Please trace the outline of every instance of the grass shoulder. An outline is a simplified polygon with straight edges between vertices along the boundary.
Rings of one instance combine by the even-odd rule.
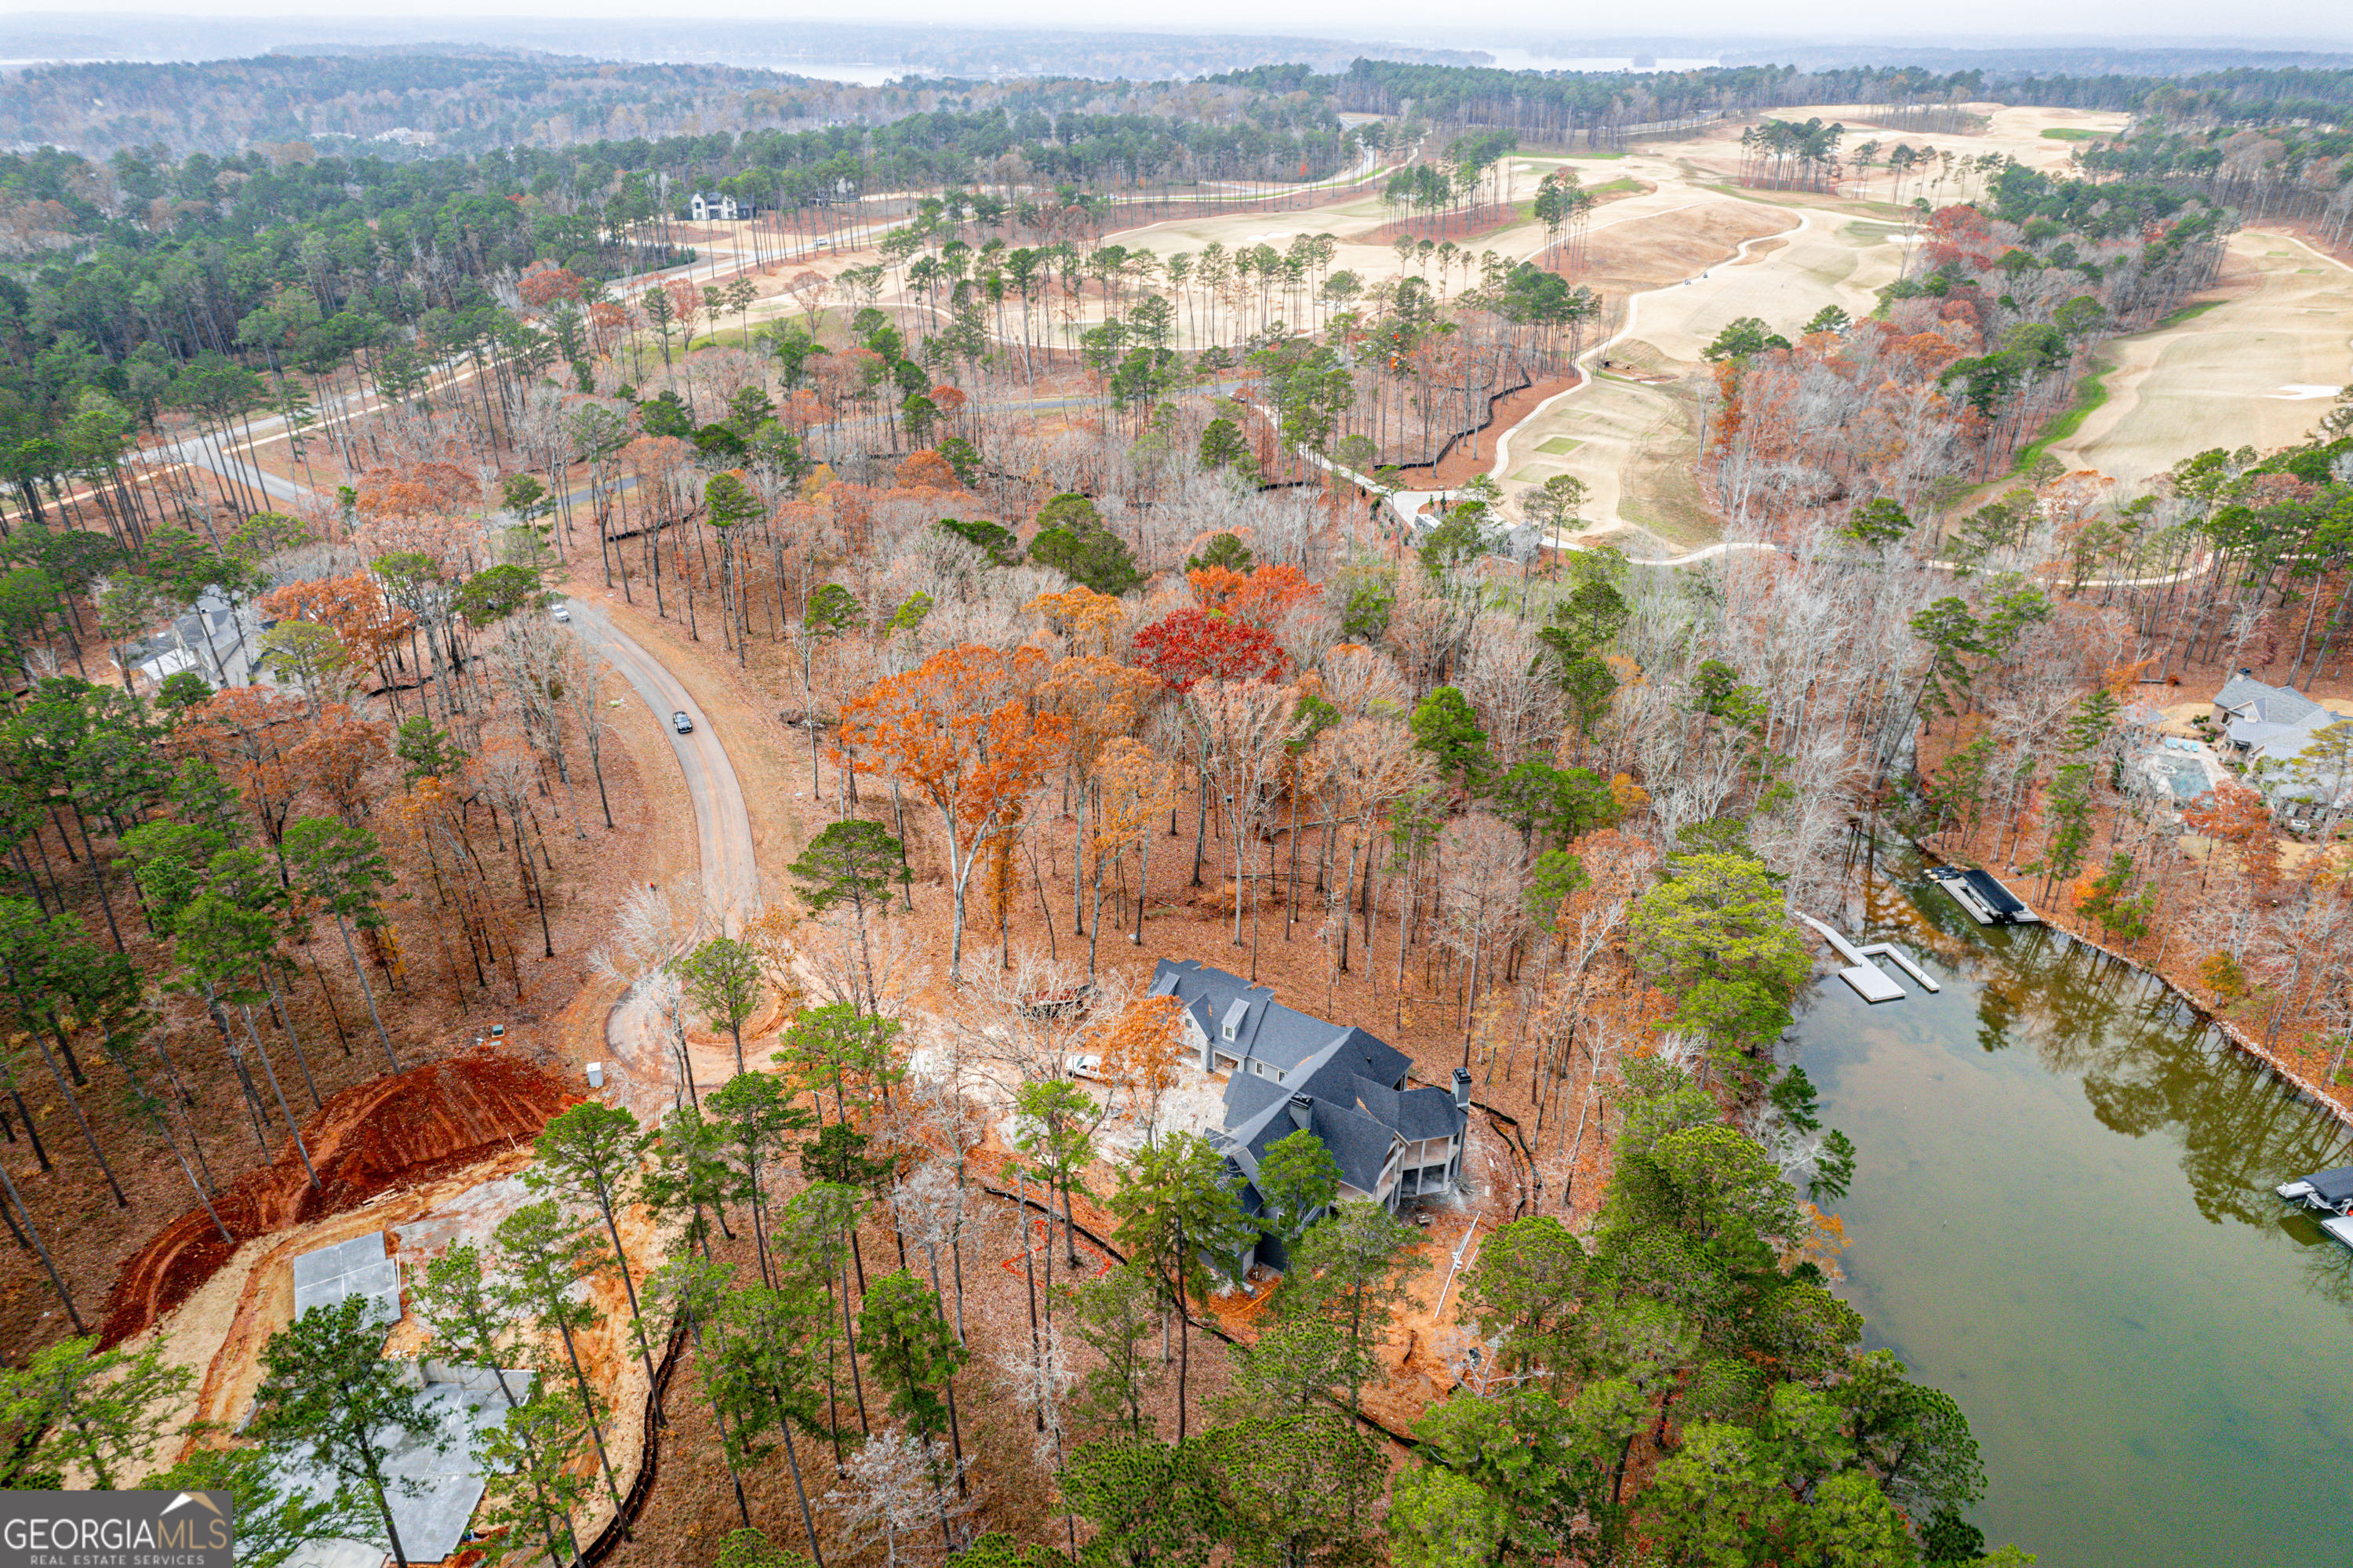
[[[2020,450],[2011,470],[2000,483],[2007,484],[2031,471],[2051,447],[2077,434],[2087,418],[2108,400],[2110,394],[2104,379],[2116,366],[2105,363],[2087,372],[2079,383],[2074,402],[2054,416],[2033,440]]]
[[[2221,300],[2211,300],[2189,304],[2169,313],[2148,330],[2157,331],[2168,330],[2196,318],[2225,302]]]

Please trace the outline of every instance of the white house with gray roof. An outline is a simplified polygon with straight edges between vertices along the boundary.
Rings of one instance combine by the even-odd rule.
[[[1227,1075],[1222,1127],[1209,1135],[1245,1184],[1243,1205],[1252,1214],[1261,1208],[1254,1180],[1268,1147],[1298,1130],[1311,1131],[1332,1154],[1341,1170],[1340,1198],[1377,1201],[1391,1207],[1459,1190],[1470,1109],[1470,1075],[1457,1068],[1451,1093],[1433,1086],[1409,1086],[1409,1058],[1358,1026],[1335,1024],[1280,1004],[1269,990],[1195,960],[1160,960],[1149,994],[1176,998],[1189,1051],[1202,1072]],[[1264,1234],[1251,1260],[1279,1267],[1285,1262],[1279,1239]]]
[[[2239,751],[2261,753],[2276,741],[2318,716],[2325,722],[2332,716],[2318,703],[2291,687],[2275,687],[2257,680],[2243,668],[2232,675],[2214,698],[2214,724],[2223,731],[2229,745]]]
[[[2323,811],[2339,810],[2353,803],[2353,782],[2328,767],[2307,760],[2304,755],[2320,733],[2346,717],[2291,687],[2272,687],[2242,669],[2231,678],[2215,698],[2215,723],[2223,729],[2230,746],[2246,759],[2253,773],[2276,805],[2290,801]]]

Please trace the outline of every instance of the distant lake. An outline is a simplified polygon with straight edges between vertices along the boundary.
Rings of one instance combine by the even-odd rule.
[[[1495,58],[1495,68],[1507,70],[1611,72],[1641,70],[1674,71],[1715,68],[1721,65],[1720,57],[1691,58],[1659,57],[1654,63],[1637,68],[1631,57],[1599,57],[1563,58],[1537,56],[1524,50],[1489,47],[1484,51]]]

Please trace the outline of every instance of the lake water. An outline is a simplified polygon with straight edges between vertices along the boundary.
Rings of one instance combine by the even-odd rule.
[[[1905,976],[1905,999],[1868,1007],[1833,976],[1816,987],[1799,1022],[1799,1059],[1821,1091],[1826,1123],[1846,1129],[1860,1150],[1853,1194],[1837,1208],[1850,1237],[1842,1294],[1868,1319],[1872,1346],[1885,1346],[1963,1405],[1986,1459],[1989,1495],[1973,1517],[1993,1545],[2013,1541],[2050,1568],[2200,1568],[2353,1563],[2346,1478],[2353,1474],[2353,1253],[2284,1210],[2271,1189],[2287,1177],[2353,1160],[2339,1124],[2229,1047],[2157,981],[2045,927],[1981,928],[1927,882],[1905,870],[1871,885],[1864,920],[1874,939],[1898,940],[1945,988],[1932,996]]]

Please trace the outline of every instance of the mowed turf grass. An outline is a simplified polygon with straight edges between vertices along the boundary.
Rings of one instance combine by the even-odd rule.
[[[2273,450],[2306,440],[2330,401],[2314,390],[2353,382],[2353,272],[2276,235],[2244,230],[2232,238],[2215,299],[2174,314],[2154,330],[2112,341],[2102,349],[2101,399],[2069,409],[2075,428],[2050,431],[2046,450],[2071,469],[2094,469],[2130,487],[2142,484],[2184,458],[2211,448]]]
[[[1633,334],[1587,360],[1594,379],[1524,426],[1511,440],[1504,485],[1507,497],[1560,473],[1575,474],[1591,488],[1584,514],[1599,535],[1625,530],[1678,549],[1714,543],[1720,531],[1704,503],[1696,477],[1704,347],[1733,320],[1754,314],[1791,335],[1827,304],[1863,316],[1876,304],[1875,291],[1898,276],[1902,254],[1890,239],[1902,229],[1815,211],[1798,228],[1803,210],[1768,200],[1728,204],[1719,198],[1624,225],[1594,241],[1595,270],[1648,270],[1633,316]],[[1671,185],[1648,201],[1699,194]],[[1745,239],[1757,241],[1741,260],[1729,254]],[[1639,555],[1652,549],[1638,537],[1628,544]],[[1672,267],[1697,276],[1685,286]],[[1620,369],[1663,380],[1634,379]]]

